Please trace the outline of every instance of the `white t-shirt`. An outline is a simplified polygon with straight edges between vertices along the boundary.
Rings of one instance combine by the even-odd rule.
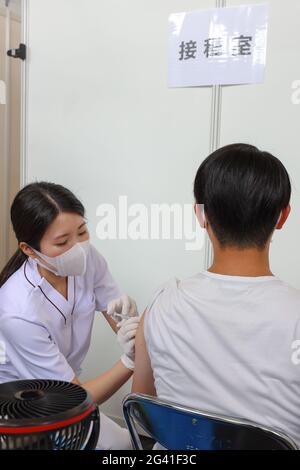
[[[105,258],[90,244],[86,273],[82,276],[68,276],[68,300],[48,283],[46,279],[41,277],[38,271],[36,262],[29,258],[7,281],[0,289],[0,383],[14,380],[35,378],[64,380],[69,381],[81,373],[81,365],[89,348],[95,311],[105,311],[109,301],[120,296],[120,291],[109,271]]]
[[[206,271],[182,281],[172,279],[157,291],[145,314],[145,338],[151,362],[158,397],[190,407],[227,416],[242,418],[285,432],[300,445],[300,374],[299,345],[297,354],[295,341],[300,340],[300,292],[274,276],[244,277],[215,274]]]

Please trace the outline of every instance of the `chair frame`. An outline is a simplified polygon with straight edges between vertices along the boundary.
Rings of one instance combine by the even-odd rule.
[[[151,432],[142,426],[137,417],[133,417],[131,411],[134,404],[144,405],[142,403],[149,403],[192,415],[193,418],[203,418],[215,420],[224,423],[248,427],[264,432],[268,434],[275,439],[283,441],[288,448],[288,450],[299,450],[299,448],[293,440],[288,436],[280,431],[269,428],[247,420],[220,415],[184,406],[144,394],[133,393],[126,396],[123,401],[123,412],[126,424],[131,436],[134,449],[139,450],[143,450],[143,448],[137,429],[135,421],[152,437]]]

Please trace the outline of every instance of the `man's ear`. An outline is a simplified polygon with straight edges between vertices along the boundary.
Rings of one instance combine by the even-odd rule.
[[[282,209],[281,213],[275,228],[279,230],[282,228],[286,221],[291,211],[291,207],[289,203],[288,206],[286,208]]]
[[[205,214],[204,209],[204,204],[200,204],[196,203],[194,205],[194,210],[199,223],[202,229],[207,227],[207,223]]]

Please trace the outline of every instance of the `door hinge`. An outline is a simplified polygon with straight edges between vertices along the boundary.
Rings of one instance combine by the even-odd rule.
[[[7,51],[7,55],[10,57],[14,58],[18,58],[22,60],[25,60],[26,58],[26,45],[21,43],[20,45],[19,43],[19,48],[17,49],[11,49]]]

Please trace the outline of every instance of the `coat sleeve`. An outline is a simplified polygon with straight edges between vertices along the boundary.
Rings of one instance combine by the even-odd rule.
[[[74,372],[64,356],[49,334],[48,330],[41,325],[18,318],[11,318],[3,321],[1,325],[1,329],[5,352],[6,357],[3,359],[11,361],[19,375],[20,379],[50,379],[67,381],[71,381],[75,376]]]

